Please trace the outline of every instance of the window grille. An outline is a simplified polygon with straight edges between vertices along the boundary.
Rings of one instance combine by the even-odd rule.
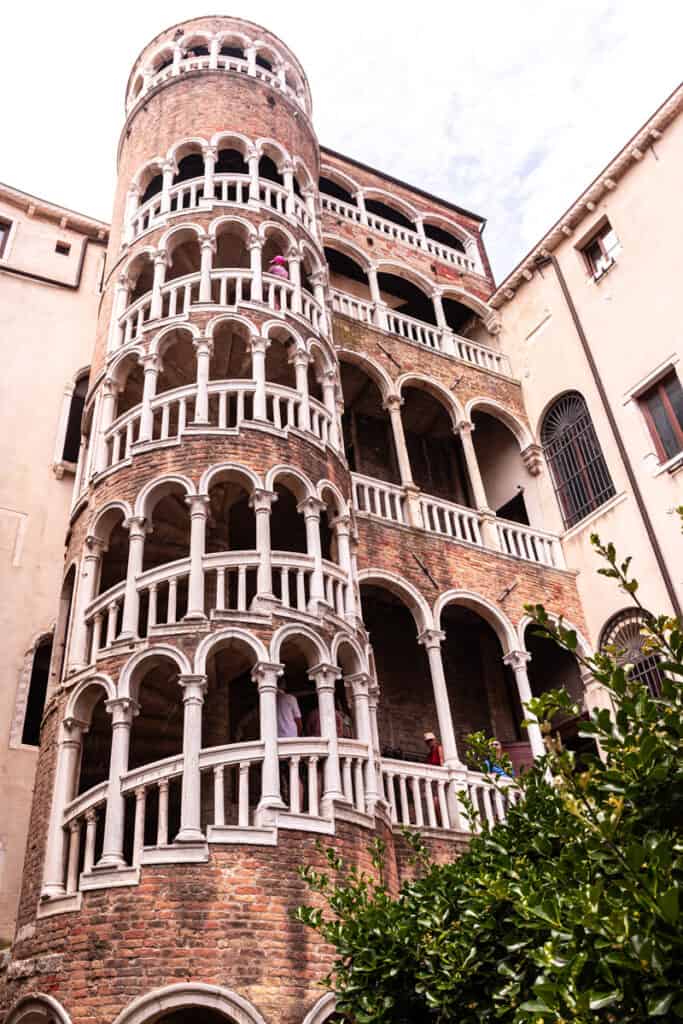
[[[565,527],[569,528],[599,507],[615,494],[615,489],[584,398],[578,392],[570,392],[556,400],[546,414],[541,433],[541,438],[564,519]]]
[[[617,663],[621,666],[628,664],[632,666],[629,675],[630,680],[644,683],[653,697],[661,694],[662,674],[658,657],[643,650],[644,640],[642,633],[643,626],[647,624],[649,615],[637,609],[627,609],[612,617],[604,627],[600,644],[601,648],[614,647],[617,652]]]

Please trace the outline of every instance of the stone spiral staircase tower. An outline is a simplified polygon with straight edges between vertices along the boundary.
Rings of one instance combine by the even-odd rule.
[[[411,433],[424,410],[402,398],[396,368],[416,366],[415,378],[443,396],[455,375],[518,425],[520,465],[535,478],[542,462],[525,422],[517,384],[507,375],[503,357],[473,330],[466,339],[449,329],[448,300],[435,292],[436,326],[421,325],[385,300],[381,267],[367,266],[372,303],[340,285],[352,249],[330,239],[337,256],[323,250],[323,215],[334,229],[346,218],[371,247],[373,231],[407,266],[441,260],[461,281],[478,280],[481,331],[495,327],[483,297],[490,283],[477,242],[468,236],[467,253],[418,231],[396,230],[367,206],[320,193],[321,154],[311,121],[311,97],[303,69],[284,43],[256,25],[232,18],[204,17],[164,31],[146,47],[131,70],[118,155],[118,184],[67,547],[49,702],[45,716],[16,942],[5,997],[11,1020],[128,1022],[206,1020],[279,1024],[324,1021],[334,1012],[333,999],[319,994],[329,954],[291,920],[290,911],[307,897],[296,866],[319,858],[315,844],[322,835],[361,865],[374,833],[386,839],[390,879],[402,877],[401,822],[421,828],[451,853],[467,828],[458,794],[465,786],[490,821],[507,809],[486,778],[466,769],[458,753],[441,650],[449,629],[471,631],[477,609],[497,634],[501,694],[509,679],[523,701],[529,693],[521,607],[545,586],[558,605],[579,610],[556,537],[495,518],[488,506],[467,419],[455,424],[462,464],[470,472],[469,508],[422,494],[411,474]],[[353,374],[372,357],[383,363],[384,409],[395,443],[400,485],[350,471],[348,410],[357,406],[360,424],[376,423]],[[398,660],[406,632],[395,601],[405,599],[419,632],[419,668],[378,726],[378,670],[361,615],[360,583],[364,580],[378,637],[395,612]],[[416,723],[439,728],[446,764],[432,767],[379,748]],[[456,573],[481,577],[481,597],[463,596],[460,619],[446,616]],[[281,683],[299,702],[304,735],[283,735]],[[504,588],[516,591],[509,619],[494,606]],[[336,321],[347,357],[347,388],[343,389]],[[390,595],[385,609],[372,589],[384,583]]]

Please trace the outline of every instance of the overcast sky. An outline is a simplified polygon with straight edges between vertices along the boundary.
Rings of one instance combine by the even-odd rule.
[[[306,0],[234,0],[228,5],[210,0],[212,12],[244,16],[273,30],[296,52],[309,77],[313,96],[315,125],[320,142],[488,217],[485,238],[498,281],[502,278],[680,81],[682,68],[683,5],[677,0],[480,0],[474,3],[457,0],[347,0],[328,4]],[[115,179],[115,150],[123,118],[124,87],[130,67],[141,48],[165,27],[207,12],[201,3],[190,0],[120,0],[108,2],[7,2],[2,17],[0,181],[107,221],[110,217]]]

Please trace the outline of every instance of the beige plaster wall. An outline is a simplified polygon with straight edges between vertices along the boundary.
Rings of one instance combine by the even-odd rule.
[[[683,231],[683,198],[680,187],[680,167],[683,160],[683,118],[679,117],[626,173],[555,252],[586,333],[679,596],[683,602],[680,525],[671,510],[683,501],[683,462],[662,469],[640,407],[627,393],[672,357],[683,381],[683,337],[679,306],[680,278],[680,241]],[[574,387],[586,397],[617,492],[616,498],[566,534],[564,544],[568,565],[580,569],[579,588],[593,642],[608,616],[629,603],[611,584],[593,573],[597,564],[588,539],[592,530],[615,542],[621,552],[631,554],[641,584],[643,602],[655,612],[671,608],[609,426],[552,266],[545,266],[500,309],[503,327],[499,341],[512,360],[513,374],[521,379],[525,403],[537,439],[545,407],[559,394]],[[595,225],[606,215],[623,245],[615,265],[596,283],[588,274],[579,248]],[[560,522],[559,509],[546,509],[546,523]]]
[[[4,642],[0,670],[0,941],[12,934],[25,848],[37,748],[20,746],[22,715],[17,710],[18,688],[35,639],[51,629],[56,615],[73,478],[68,472],[59,480],[53,470],[55,443],[65,388],[88,362],[93,343],[103,246],[88,242],[80,287],[73,290],[38,282],[6,272],[10,267],[65,281],[75,282],[84,236],[36,216],[32,217],[0,199],[0,217],[14,222],[10,245],[0,263],[0,335],[4,360],[0,377],[0,461],[4,470],[0,476],[0,630]],[[60,256],[54,251],[57,239],[72,243],[69,256]]]

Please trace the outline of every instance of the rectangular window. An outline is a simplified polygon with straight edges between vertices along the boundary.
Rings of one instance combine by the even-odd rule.
[[[58,254],[65,255],[69,255],[71,248],[70,243],[62,241],[58,241],[55,246],[55,250]]]
[[[640,404],[661,461],[667,461],[683,450],[683,389],[676,372],[672,371],[661,378],[649,389],[639,396]]]
[[[621,250],[620,242],[609,222],[605,221],[582,250],[586,262],[594,280],[598,280],[614,263],[618,254]]]
[[[0,218],[0,257],[2,259],[5,254],[12,224],[11,222]]]

